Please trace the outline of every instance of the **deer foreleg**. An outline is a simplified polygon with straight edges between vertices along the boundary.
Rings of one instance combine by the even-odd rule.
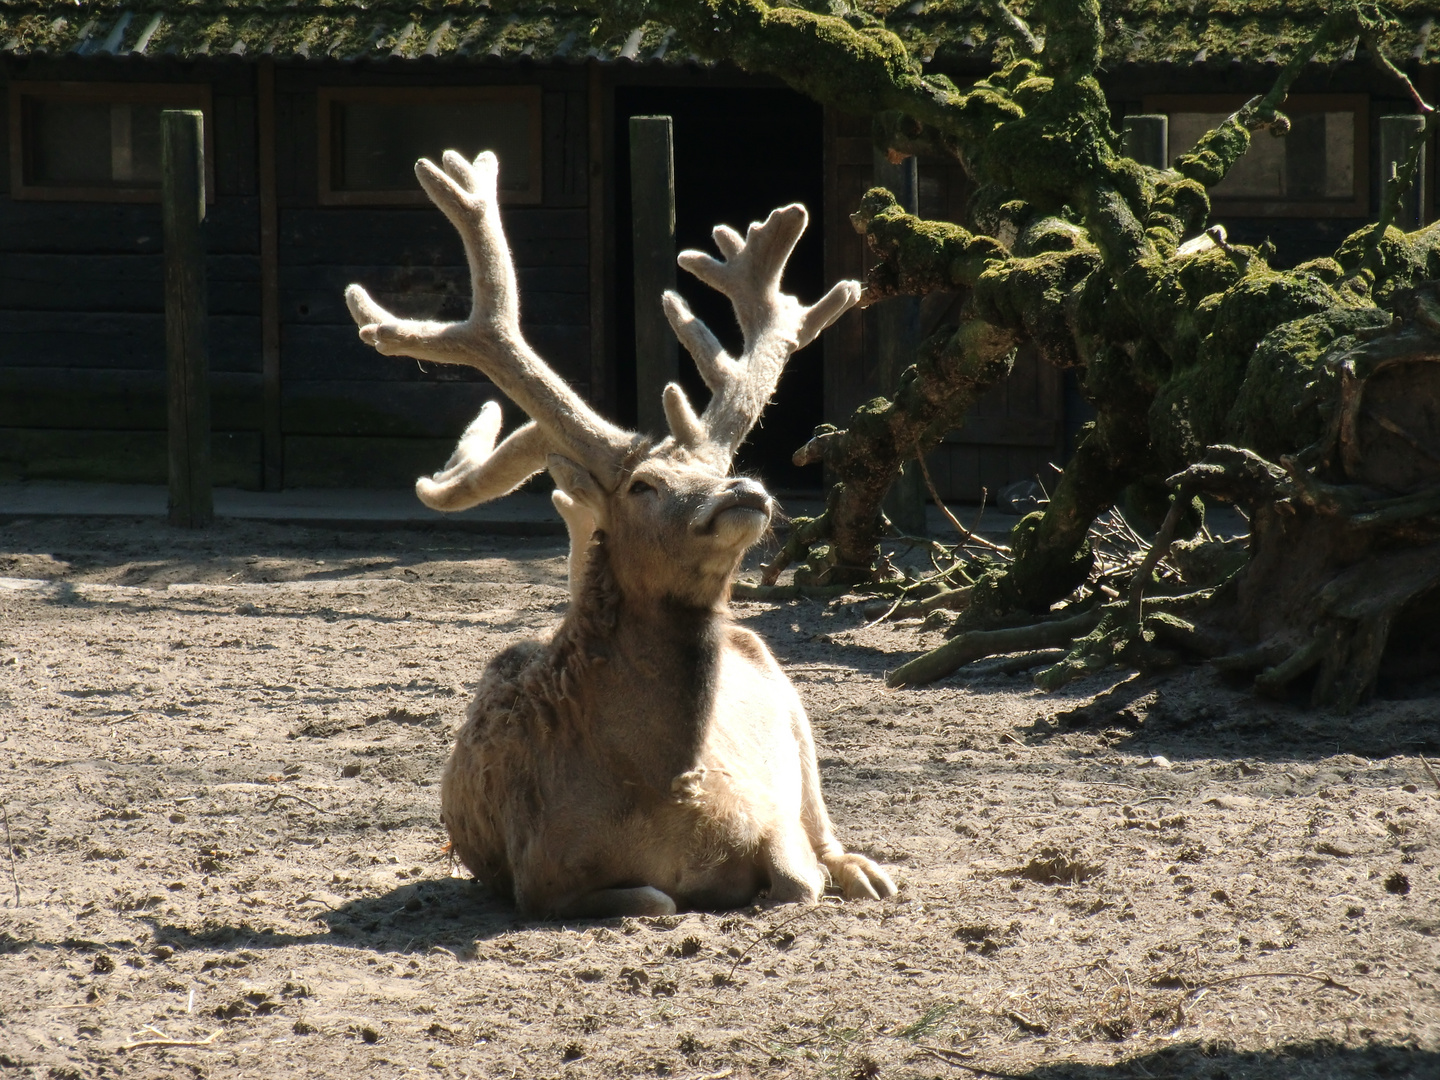
[[[802,711],[798,715],[794,728],[800,755],[802,798],[801,818],[815,856],[827,871],[833,884],[839,887],[845,899],[878,899],[894,895],[896,886],[886,872],[870,859],[857,853],[847,853],[836,837],[824,802],[812,732],[807,718]]]

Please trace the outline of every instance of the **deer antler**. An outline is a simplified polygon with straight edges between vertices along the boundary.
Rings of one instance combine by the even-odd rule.
[[[471,447],[478,450],[485,431],[492,430],[481,460],[490,462],[469,487],[494,494],[524,467],[526,477],[544,465],[544,452],[557,451],[567,454],[607,481],[633,437],[600,417],[528,345],[520,327],[518,291],[513,263],[501,225],[497,195],[498,162],[494,154],[485,150],[471,162],[452,150],[444,152],[443,171],[426,158],[416,163],[416,175],[429,196],[462,236],[472,281],[472,309],[466,321],[450,323],[396,318],[376,303],[361,286],[352,284],[346,291],[347,303],[365,341],[384,354],[478,367],[536,422],[537,427],[522,427],[490,454],[498,428],[498,411],[491,420],[484,411],[472,427],[480,436]],[[455,468],[467,473],[466,463],[453,458],[441,478]],[[447,480],[435,480],[444,489]]]
[[[679,265],[731,300],[745,341],[740,358],[730,358],[713,334],[676,292],[664,294],[664,309],[677,337],[693,358],[713,397],[698,418],[677,384],[665,388],[665,408],[675,440],[710,452],[727,466],[764,409],[790,356],[809,343],[860,299],[859,282],[839,281],[818,303],[806,308],[793,296],[779,291],[784,267],[809,221],[805,207],[794,204],[772,211],[764,223],[751,223],[744,238],[727,226],[717,226],[712,235],[724,261],[691,249],[678,256]]]
[[[486,403],[462,435],[454,452],[444,467],[432,477],[421,477],[416,482],[416,494],[425,505],[440,511],[460,511],[508,494],[545,467],[547,455],[555,449],[553,442],[533,420],[518,428],[496,447],[502,420],[500,406],[494,401]]]

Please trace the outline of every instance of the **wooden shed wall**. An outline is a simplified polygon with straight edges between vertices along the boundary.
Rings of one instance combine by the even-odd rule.
[[[166,474],[161,220],[158,204],[17,201],[9,198],[8,125],[0,133],[0,331],[0,474],[163,482]],[[32,62],[23,66],[24,79],[92,79],[105,82],[206,81],[212,84],[216,196],[205,225],[211,315],[208,327],[213,373],[216,482],[249,487],[259,486],[261,401],[258,241],[252,71],[237,64],[219,67],[203,76],[171,66]],[[11,66],[5,79],[23,77]]]
[[[403,72],[335,66],[276,70],[275,118],[281,435],[284,486],[404,485],[444,464],[457,437],[484,401],[499,395],[477,372],[379,356],[359,341],[343,300],[344,286],[357,280],[400,315],[461,318],[469,305],[469,284],[460,238],[432,207],[339,207],[319,205],[316,88],[323,86],[431,86],[521,82],[543,87],[543,199],[539,205],[505,207],[503,217],[519,271],[524,325],[532,344],[584,394],[590,391],[588,111],[584,70],[508,72],[453,68]],[[159,205],[97,202],[25,202],[8,198],[8,167],[0,170],[0,475],[161,482],[166,477],[162,253]],[[264,411],[262,378],[256,68],[234,62],[180,69],[154,64],[72,62],[14,65],[9,78],[155,82],[207,82],[212,86],[216,188],[206,222],[216,484],[256,488],[262,484]]]
[[[500,395],[478,372],[382,356],[359,341],[342,296],[347,283],[362,282],[376,299],[399,315],[461,319],[469,309],[470,287],[460,239],[448,221],[433,207],[337,207],[318,204],[316,90],[322,86],[433,86],[520,82],[543,86],[543,200],[539,206],[508,206],[501,211],[520,279],[523,324],[531,344],[584,395],[590,390],[588,167],[586,86],[583,70],[510,72],[434,67],[421,74],[345,68],[302,68],[276,72],[281,380],[285,486],[402,485],[443,465],[457,437],[485,401]]]

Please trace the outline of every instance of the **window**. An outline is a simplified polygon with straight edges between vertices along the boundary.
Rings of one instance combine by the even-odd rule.
[[[1253,133],[1250,149],[1210,194],[1216,210],[1239,216],[1359,217],[1369,213],[1368,156],[1368,99],[1362,95],[1301,95],[1289,97],[1281,109],[1292,123],[1288,135],[1276,138],[1264,131]],[[1145,111],[1169,114],[1169,162],[1190,151],[1201,136],[1246,102],[1247,98],[1170,96],[1145,99]]]
[[[9,86],[11,146],[20,149],[11,155],[11,193],[13,198],[85,201],[159,201],[161,170],[160,113],[166,109],[200,109],[204,114],[207,199],[213,199],[213,153],[209,87],[204,85],[176,85],[89,83],[18,83]]]
[[[428,204],[428,200],[414,177],[414,164],[421,156],[438,162],[444,150],[453,149],[471,158],[484,149],[495,151],[500,161],[499,189],[502,203],[537,203],[541,201],[541,90],[537,87],[442,88],[438,89],[323,89],[319,92],[318,111],[320,138],[320,200],[322,204]]]

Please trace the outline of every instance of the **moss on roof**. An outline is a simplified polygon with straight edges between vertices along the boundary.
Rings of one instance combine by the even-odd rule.
[[[593,17],[567,3],[507,0],[151,0],[0,0],[0,52],[18,55],[46,54],[159,56],[271,56],[281,61],[428,58],[469,61],[534,59],[538,61],[622,60],[679,63],[695,59],[669,28],[651,22],[599,39]],[[1103,0],[1107,63],[1166,63],[1241,62],[1278,64],[1308,36],[1331,4],[1325,0]],[[985,0],[787,0],[792,5],[837,14],[857,23],[882,23],[904,39],[912,54],[939,69],[962,68],[1009,48],[985,13]],[[1440,0],[1390,0],[1385,7],[1396,19],[1387,41],[1393,59],[1440,63],[1440,34],[1432,33],[1440,8]],[[1014,7],[1023,14],[1029,0],[1017,0]]]

